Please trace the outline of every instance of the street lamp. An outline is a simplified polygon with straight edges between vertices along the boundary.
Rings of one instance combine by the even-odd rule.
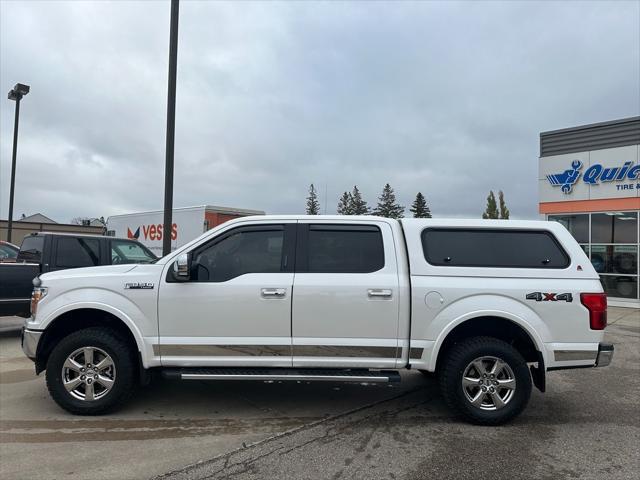
[[[7,241],[11,243],[13,216],[13,208],[14,196],[16,163],[17,147],[18,129],[20,102],[23,97],[29,93],[30,89],[28,85],[17,83],[14,87],[8,94],[8,99],[16,102],[15,110],[14,131],[13,141],[12,160],[9,207]]]
[[[168,255],[171,251],[172,214],[173,206],[174,151],[175,127],[176,86],[177,64],[178,35],[179,13],[179,0],[171,0],[169,62],[167,114],[166,148],[164,212],[163,219],[163,256]]]

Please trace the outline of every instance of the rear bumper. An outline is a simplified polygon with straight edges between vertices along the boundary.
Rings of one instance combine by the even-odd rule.
[[[613,344],[607,343],[598,343],[596,349],[589,350],[565,349],[553,351],[553,358],[555,361],[553,366],[547,368],[547,371],[551,371],[571,369],[601,367],[608,366],[612,361],[614,350]],[[592,344],[594,348],[596,344]]]
[[[596,367],[603,367],[607,366],[611,363],[613,356],[614,352],[614,348],[613,344],[603,343],[599,344],[598,354],[596,360]]]
[[[22,332],[21,341],[22,349],[26,356],[31,359],[35,361],[36,357],[37,349],[40,338],[43,332],[41,331],[30,330],[23,327]]]

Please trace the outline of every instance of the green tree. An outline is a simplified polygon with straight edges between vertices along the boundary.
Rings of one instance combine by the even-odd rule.
[[[366,215],[370,213],[370,210],[366,202],[363,198],[357,186],[354,186],[351,195],[350,193],[351,207],[351,211],[353,215]]]
[[[421,192],[418,192],[414,201],[409,211],[412,212],[414,218],[432,218],[432,215],[428,206],[426,200],[424,196]]]
[[[500,218],[503,219],[509,219],[510,212],[506,205],[505,201],[504,200],[504,195],[502,191],[499,191],[499,204]]]
[[[337,213],[340,215],[353,215],[352,208],[352,197],[350,193],[345,191],[342,195],[339,201],[337,209]]]
[[[309,194],[306,200],[306,213],[309,215],[318,215],[320,212],[320,206],[315,188],[312,183],[309,188]]]
[[[382,193],[378,199],[378,203],[373,213],[375,215],[390,218],[404,218],[404,207],[397,203],[394,191],[388,182],[383,188]]]
[[[496,203],[496,199],[493,191],[490,191],[487,200],[487,204],[485,212],[481,215],[483,219],[499,219],[499,213],[498,208]]]

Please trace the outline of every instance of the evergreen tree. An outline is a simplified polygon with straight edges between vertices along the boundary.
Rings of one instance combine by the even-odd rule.
[[[400,205],[396,202],[395,194],[391,186],[387,183],[384,187],[382,193],[379,198],[377,206],[372,214],[389,218],[404,218],[404,207]]]
[[[430,210],[426,202],[425,198],[421,192],[418,192],[414,201],[409,211],[412,212],[414,218],[432,218]]]
[[[312,183],[309,188],[309,194],[306,200],[306,214],[311,215],[318,215],[320,212],[320,206],[315,188]]]
[[[485,212],[481,215],[483,219],[499,219],[499,213],[494,193],[491,190],[487,198],[487,204]]]
[[[337,209],[337,213],[340,215],[353,215],[352,208],[352,195],[348,192],[345,191],[342,195],[339,201]]]
[[[370,213],[370,209],[367,205],[367,202],[363,199],[361,194],[357,186],[354,186],[352,192],[350,196],[351,202],[351,214],[356,215],[366,215]]]
[[[503,219],[509,219],[510,212],[509,211],[504,200],[504,195],[502,191],[499,191],[499,204],[500,218]]]

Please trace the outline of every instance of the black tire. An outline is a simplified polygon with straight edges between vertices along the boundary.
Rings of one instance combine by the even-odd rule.
[[[439,370],[439,382],[442,394],[448,406],[467,420],[473,423],[483,425],[498,425],[503,424],[513,419],[523,411],[529,400],[532,388],[532,382],[529,370],[525,360],[517,350],[504,341],[490,337],[474,337],[454,345],[446,352]],[[473,405],[467,395],[475,392],[480,393],[480,387],[468,387],[466,394],[462,383],[465,370],[471,365],[473,361],[483,357],[494,357],[506,363],[511,372],[505,371],[504,375],[512,375],[515,379],[515,389],[511,393],[506,389],[500,389],[501,395],[510,395],[505,405],[498,409],[492,393],[483,397],[489,405],[477,406]],[[473,375],[476,376],[476,370],[472,368]]]
[[[80,415],[98,415],[110,412],[122,406],[132,395],[136,386],[137,361],[135,355],[127,341],[115,332],[105,328],[87,328],[73,333],[64,338],[55,346],[48,359],[46,369],[46,383],[51,396],[58,405],[70,413]],[[93,400],[85,400],[77,398],[67,391],[63,382],[63,367],[68,357],[82,347],[94,347],[107,353],[111,358],[115,367],[115,380],[110,390],[100,397]]]

